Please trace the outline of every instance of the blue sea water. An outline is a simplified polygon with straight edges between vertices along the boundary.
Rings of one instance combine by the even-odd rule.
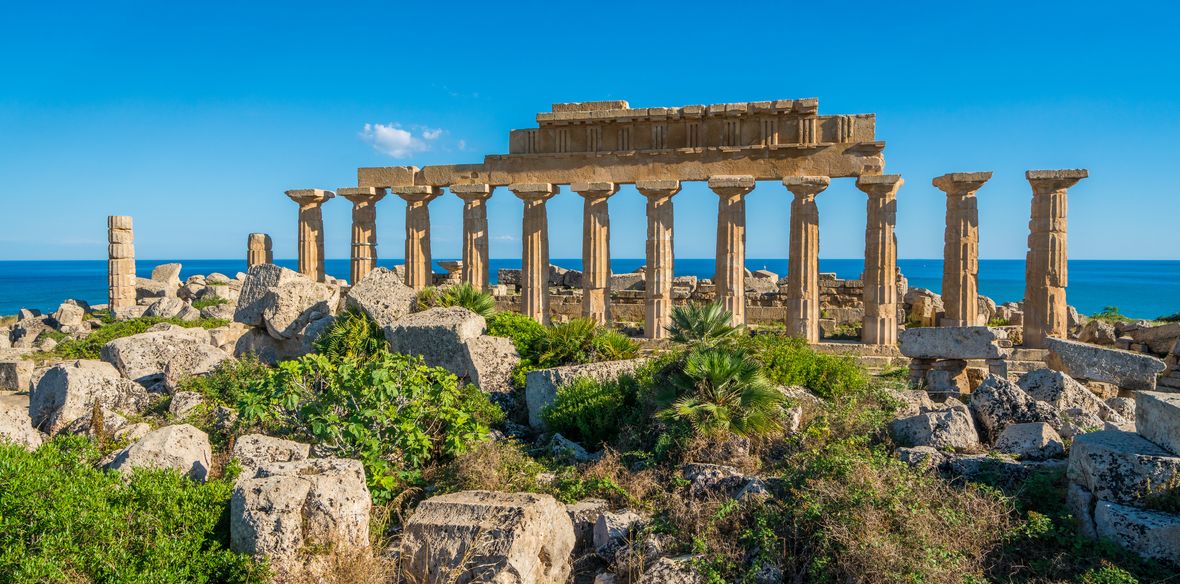
[[[1068,302],[1087,315],[1109,306],[1118,306],[1122,313],[1137,318],[1151,318],[1180,311],[1180,260],[1070,260]],[[106,261],[0,261],[0,315],[12,314],[22,307],[52,310],[64,299],[77,298],[92,303],[106,303]],[[999,302],[1018,301],[1023,297],[1024,260],[980,260],[979,291]],[[141,260],[137,262],[139,276],[148,277],[154,266],[172,261],[182,262],[182,277],[219,272],[232,276],[246,268],[244,260]],[[942,260],[902,259],[898,264],[912,286],[940,291]],[[859,278],[863,269],[863,259],[820,259],[820,271],[836,273],[840,278]],[[714,259],[678,259],[675,265],[676,274],[712,278]],[[780,275],[786,275],[787,259],[752,259],[745,263],[750,270],[767,269]],[[348,278],[349,262],[345,259],[326,260],[326,269],[333,277]],[[633,271],[645,263],[643,259],[613,259],[611,269],[617,273]],[[520,268],[520,259],[490,259],[490,275],[494,282],[498,268]],[[572,269],[581,269],[580,259],[553,259],[553,264]],[[382,260],[378,264],[388,267],[403,263],[399,260]],[[295,268],[296,260],[276,260],[279,265]]]

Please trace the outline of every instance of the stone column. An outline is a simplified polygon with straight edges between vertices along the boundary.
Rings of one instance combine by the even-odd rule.
[[[864,290],[863,294],[864,314],[862,333],[862,342],[866,344],[893,345],[897,344],[898,326],[897,261],[896,238],[894,231],[896,220],[896,193],[904,182],[899,175],[860,176],[856,186],[868,195],[866,234],[865,266],[863,278]]]
[[[423,185],[396,186],[390,189],[407,203],[405,225],[406,236],[405,243],[405,262],[406,284],[417,291],[433,284],[432,260],[430,246],[430,221],[428,204],[440,195],[441,190],[437,187]]]
[[[524,214],[522,231],[521,312],[544,325],[549,323],[549,303],[548,292],[549,270],[549,250],[546,201],[559,192],[559,187],[549,183],[519,183],[508,187],[516,196],[524,201]]]
[[[286,190],[286,195],[299,204],[299,236],[298,271],[313,280],[323,282],[325,278],[324,261],[324,239],[322,213],[322,204],[335,196],[333,192],[319,189]]]
[[[376,215],[376,204],[387,195],[385,188],[365,187],[337,189],[337,194],[353,202],[350,265],[350,282],[355,285],[376,267],[377,258]]]
[[[486,184],[471,184],[469,185],[452,185],[449,190],[464,201],[463,218],[463,237],[461,281],[483,291],[488,291],[488,272],[489,240],[486,202],[495,188]]]
[[[116,318],[121,318],[120,312],[136,305],[136,281],[132,216],[108,216],[108,298],[110,313]]]
[[[1067,189],[1088,176],[1088,170],[1030,170],[1025,174],[1033,189],[1033,196],[1026,262],[1026,285],[1023,321],[1023,343],[1026,348],[1044,348],[1046,337],[1067,338],[1068,314],[1066,297],[1067,275]]]
[[[829,186],[829,178],[822,176],[796,176],[783,178],[783,183],[794,196],[790,212],[790,234],[788,272],[787,311],[786,326],[787,334],[805,339],[810,343],[817,343],[820,339],[819,327],[820,309],[819,284],[819,218],[815,197]]]
[[[267,234],[263,233],[251,233],[248,237],[247,265],[248,269],[257,265],[273,263],[273,253],[271,237]]]
[[[610,297],[609,284],[611,275],[609,243],[610,235],[608,205],[608,198],[617,192],[617,186],[611,182],[592,182],[588,183],[574,183],[570,188],[584,198],[583,241],[582,245],[583,263],[583,316],[591,319],[600,324],[605,324],[610,318]]]
[[[976,191],[992,176],[991,172],[948,173],[933,179],[933,185],[947,194],[942,295],[945,311],[940,326],[977,326],[979,317],[978,294],[978,216]]]
[[[708,186],[719,196],[716,262],[714,281],[717,297],[725,309],[731,313],[733,325],[745,325],[745,195],[753,190],[755,183],[753,176],[739,175],[735,176],[716,176],[708,178]]]
[[[647,216],[645,304],[645,337],[651,339],[667,338],[667,328],[670,324],[673,305],[671,296],[674,274],[673,228],[674,224],[672,197],[680,191],[680,182],[676,180],[637,181],[636,188],[647,200],[646,212]]]

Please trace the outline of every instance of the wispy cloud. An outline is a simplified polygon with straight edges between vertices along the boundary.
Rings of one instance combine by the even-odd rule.
[[[519,236],[515,236],[506,234],[502,234],[500,235],[494,235],[490,238],[495,241],[518,241],[520,240]]]
[[[369,144],[377,151],[395,158],[404,158],[418,152],[423,152],[431,149],[433,143],[445,132],[441,129],[414,126],[409,131],[396,123],[386,124],[374,123],[367,123],[359,135],[362,140]]]

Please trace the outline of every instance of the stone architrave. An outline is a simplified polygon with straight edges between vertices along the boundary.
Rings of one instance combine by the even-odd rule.
[[[829,186],[830,179],[823,176],[797,176],[784,178],[783,183],[794,196],[790,211],[790,232],[786,323],[787,334],[805,339],[810,343],[816,343],[820,340],[819,329],[820,308],[819,285],[819,217],[815,197]]]
[[[608,206],[608,199],[617,192],[618,188],[613,182],[590,182],[572,184],[570,189],[584,198],[583,241],[582,245],[583,257],[583,316],[603,325],[610,319],[610,280],[611,276],[609,242],[610,244],[610,228]]]
[[[978,215],[976,191],[993,176],[991,172],[948,173],[933,179],[933,185],[947,194],[944,242],[944,264],[941,296],[945,307],[945,315],[940,322],[940,326],[979,326],[978,277]]]
[[[549,300],[548,296],[549,266],[549,249],[546,201],[559,193],[559,187],[550,183],[520,183],[509,185],[508,189],[524,202],[524,214],[522,231],[521,312],[542,324],[549,324]]]
[[[430,221],[428,204],[441,194],[441,188],[423,185],[396,186],[390,190],[407,202],[405,228],[406,233],[405,252],[406,285],[416,290],[420,290],[433,284],[433,276],[430,243]]]
[[[1070,170],[1028,170],[1025,175],[1033,190],[1026,265],[1026,285],[1023,322],[1023,345],[1027,348],[1043,348],[1047,337],[1067,338],[1068,329],[1068,309],[1066,301],[1067,271],[1067,190],[1081,180],[1088,177],[1088,171],[1084,169]]]
[[[672,197],[681,190],[680,182],[675,180],[637,181],[636,188],[647,200],[646,212],[647,216],[645,304],[645,338],[660,339],[667,337],[667,328],[671,323],[674,256],[673,234],[674,220]]]
[[[257,265],[273,263],[273,250],[272,239],[268,234],[262,233],[251,233],[248,237],[247,266],[248,269]]]
[[[350,282],[355,284],[376,267],[377,258],[376,215],[376,204],[387,195],[385,189],[372,187],[351,187],[337,189],[337,194],[353,202],[350,265]]]
[[[716,265],[714,281],[718,300],[731,315],[733,325],[745,325],[745,197],[755,186],[755,177],[746,175],[724,175],[709,177],[708,187],[719,196],[716,259]]]
[[[452,185],[449,190],[464,201],[463,216],[463,239],[461,273],[461,281],[479,290],[488,291],[488,273],[489,238],[486,201],[491,197],[494,187],[486,184],[469,184],[465,185]]]
[[[324,258],[324,232],[322,214],[322,204],[335,196],[334,192],[320,189],[298,189],[286,191],[286,195],[299,205],[299,228],[298,271],[313,280],[319,282],[325,281]]]
[[[898,333],[897,257],[895,229],[896,217],[896,193],[904,183],[900,175],[861,176],[857,182],[857,187],[868,195],[865,262],[863,280],[864,316],[862,334],[862,342],[866,344],[885,345],[897,345]]]
[[[108,277],[109,307],[113,315],[118,316],[119,311],[136,306],[136,281],[132,216],[108,216]]]

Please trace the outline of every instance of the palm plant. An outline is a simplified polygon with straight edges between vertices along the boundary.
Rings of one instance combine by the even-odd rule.
[[[616,330],[608,329],[603,329],[598,331],[597,335],[594,339],[592,345],[597,360],[620,360],[634,358],[638,353],[640,345],[626,335]]]
[[[758,363],[741,351],[725,351],[697,349],[689,353],[679,374],[673,377],[673,384],[678,396],[667,408],[657,413],[660,418],[689,422],[700,434],[728,432],[744,436],[767,434],[781,428],[779,422],[785,397],[763,374]]]
[[[313,346],[316,353],[336,358],[345,358],[368,359],[388,349],[388,344],[383,330],[375,321],[362,311],[350,307],[336,317],[335,321],[324,330],[315,340]]]
[[[718,301],[705,304],[691,304],[674,308],[671,317],[671,323],[667,329],[671,340],[692,347],[714,347],[731,344],[742,336],[743,328],[732,324],[732,316]]]
[[[448,288],[436,297],[435,304],[442,307],[457,306],[466,308],[486,318],[491,316],[495,311],[495,300],[491,295],[467,283]]]
[[[578,318],[565,323],[555,325],[548,329],[546,335],[541,342],[539,364],[546,367],[560,365],[586,363],[592,359],[593,344],[597,331],[597,326],[594,321],[584,318]]]

